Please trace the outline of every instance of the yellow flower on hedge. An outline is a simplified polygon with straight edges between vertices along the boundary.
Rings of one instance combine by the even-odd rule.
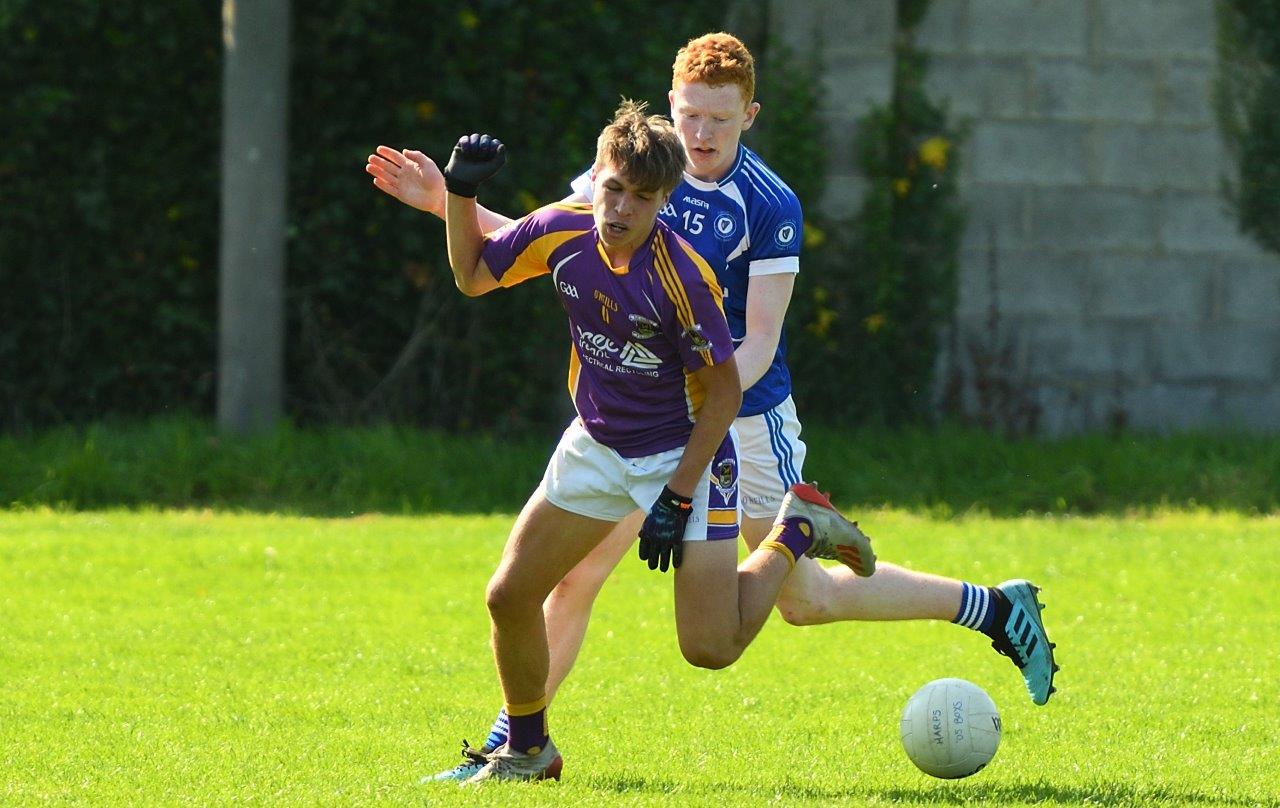
[[[806,223],[804,229],[804,246],[808,248],[815,248],[821,246],[825,241],[826,237],[825,232],[810,223]]]
[[[480,22],[479,18],[472,10],[463,8],[458,14],[458,19],[463,28],[470,30],[476,29]]]
[[[518,192],[518,197],[521,205],[527,212],[531,212],[540,207],[540,203],[537,197],[527,190],[523,189]]]
[[[826,335],[837,316],[835,311],[829,308],[822,307],[815,311],[815,321],[806,325],[806,330],[818,337],[822,337]]]
[[[928,139],[921,144],[919,151],[920,162],[942,171],[946,167],[951,146],[951,142],[939,135]]]
[[[419,120],[424,121],[429,121],[434,117],[437,110],[435,103],[429,100],[424,100],[418,102],[415,106],[415,111]]]
[[[864,320],[864,326],[868,333],[875,334],[887,323],[887,317],[882,313],[876,313],[868,316]]]
[[[893,180],[893,190],[898,197],[905,197],[910,189],[910,180],[903,178]]]

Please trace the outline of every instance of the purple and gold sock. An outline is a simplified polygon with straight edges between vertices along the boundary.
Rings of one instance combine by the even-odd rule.
[[[775,525],[761,546],[782,553],[794,568],[797,559],[805,554],[813,544],[813,528],[810,520],[797,516],[787,518],[781,523]]]
[[[508,745],[510,749],[530,755],[537,755],[546,744],[549,737],[546,712],[547,701],[545,695],[536,701],[524,704],[506,705],[505,709],[509,723],[509,734]]]

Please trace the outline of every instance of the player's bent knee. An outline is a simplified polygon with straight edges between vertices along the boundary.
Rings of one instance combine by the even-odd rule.
[[[495,575],[490,581],[486,590],[486,606],[491,617],[497,621],[509,616],[527,613],[531,609],[540,609],[542,599],[508,576]]]
[[[682,654],[687,662],[693,666],[710,670],[720,670],[728,667],[739,659],[743,649],[739,647],[723,643],[706,643],[694,641],[682,641],[680,645]]]

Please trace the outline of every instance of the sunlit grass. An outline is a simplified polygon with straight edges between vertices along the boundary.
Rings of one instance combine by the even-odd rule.
[[[1032,706],[1014,669],[977,634],[946,624],[848,624],[798,629],[774,617],[742,661],[721,673],[689,668],[675,646],[669,580],[628,557],[601,596],[581,660],[550,713],[553,732],[566,757],[564,783],[502,787],[478,797],[450,786],[417,786],[416,779],[453,763],[459,739],[481,740],[499,703],[481,594],[510,524],[507,516],[307,518],[198,512],[31,512],[0,513],[0,785],[2,804],[545,805],[957,804],[1276,805],[1280,607],[1280,520],[1223,513],[1167,512],[1140,518],[964,518],[941,521],[893,509],[860,515],[884,559],[984,583],[1025,575],[1044,586],[1045,616],[1062,665],[1058,693],[1046,708]],[[933,781],[910,766],[897,741],[898,712],[916,686],[941,675],[969,678],[987,689],[1001,709],[1005,736],[993,765],[966,781]]]

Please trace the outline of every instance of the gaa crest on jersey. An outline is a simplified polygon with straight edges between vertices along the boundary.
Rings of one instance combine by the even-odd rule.
[[[792,246],[796,241],[798,235],[799,229],[796,223],[791,220],[787,220],[780,225],[775,232],[774,237],[775,242],[779,247],[786,248]]]
[[[726,211],[722,211],[715,219],[713,225],[713,229],[717,237],[723,240],[727,240],[733,238],[737,232],[737,222],[731,214]]]
[[[695,323],[682,332],[682,336],[689,339],[692,349],[698,352],[710,351],[714,344],[702,334],[702,325]]]
[[[631,314],[627,317],[633,326],[632,339],[641,340],[649,339],[657,335],[659,328],[659,323],[639,315]]]
[[[731,500],[732,495],[737,486],[737,476],[736,461],[731,458],[724,458],[717,463],[714,468],[713,481],[716,488],[722,499],[727,502]]]

